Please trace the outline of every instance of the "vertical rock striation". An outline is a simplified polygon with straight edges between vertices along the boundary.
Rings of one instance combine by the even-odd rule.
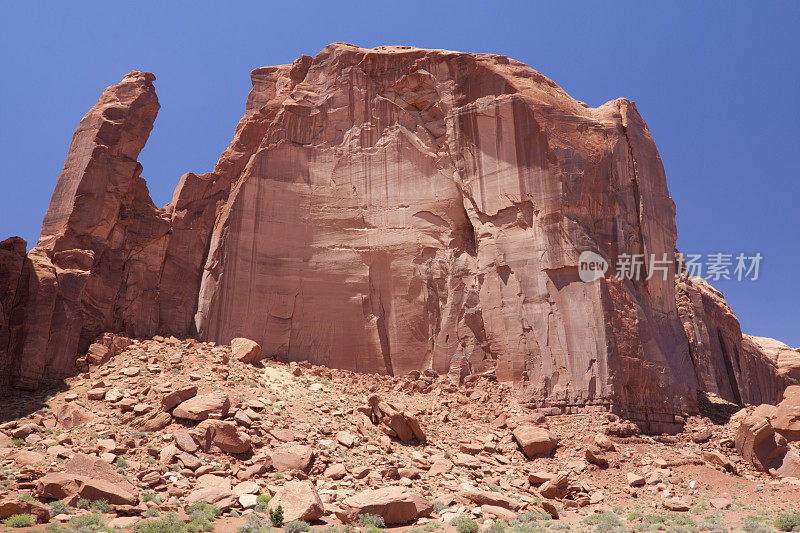
[[[23,317],[24,329],[18,344],[7,357],[11,386],[24,389],[36,389],[40,384],[57,381],[74,372],[76,353],[85,352],[90,342],[106,331],[118,331],[133,335],[153,335],[158,324],[155,304],[169,223],[168,214],[155,208],[150,198],[137,158],[150,133],[159,107],[152,81],[153,74],[132,71],[119,83],[105,90],[96,104],[83,118],[75,134],[45,217],[39,242],[27,255],[17,290],[17,298],[24,301]]]
[[[671,429],[695,409],[698,386],[743,403],[779,395],[778,362],[742,336],[724,300],[709,298],[710,286],[674,283],[675,265],[668,260],[651,279],[618,280],[610,274],[587,284],[578,277],[578,256],[592,250],[613,265],[627,253],[655,258],[672,257],[676,242],[675,210],[655,143],[633,103],[621,98],[594,109],[573,99],[550,80],[521,63],[502,56],[400,47],[361,48],[338,42],[288,65],[255,69],[245,114],[212,173],[183,175],[170,205],[158,210],[150,201],[137,159],[159,110],[150,74],[134,72],[108,90],[80,123],[46,217],[41,239],[19,270],[13,249],[2,264],[0,339],[14,337],[5,301],[22,302],[24,328],[19,345],[7,341],[4,360],[12,369],[12,385],[29,388],[70,373],[76,355],[105,330],[142,337],[158,333],[224,342],[240,336],[256,340],[268,355],[362,371],[398,374],[425,368],[456,374],[494,371],[501,380],[518,383],[525,402],[564,411],[590,406],[617,411],[651,430]],[[761,393],[748,376],[749,372],[764,380]]]

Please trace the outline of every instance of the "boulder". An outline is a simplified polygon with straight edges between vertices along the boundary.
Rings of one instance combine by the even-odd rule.
[[[781,402],[777,404],[775,411],[770,420],[772,427],[781,435],[790,441],[800,441],[800,385],[794,385],[787,388],[784,392],[783,398]]]
[[[146,419],[142,424],[142,431],[149,432],[158,431],[168,426],[172,421],[172,416],[167,412],[158,412]]]
[[[306,445],[291,443],[286,443],[274,449],[271,454],[271,459],[273,467],[279,472],[295,470],[306,472],[310,469],[314,456],[312,447]]]
[[[269,503],[269,509],[275,509],[278,505],[282,506],[284,519],[287,522],[295,520],[302,520],[308,522],[319,519],[325,514],[325,509],[314,485],[307,481],[288,481],[281,487],[276,492]]]
[[[560,472],[552,479],[542,484],[538,489],[539,494],[544,498],[553,499],[562,499],[569,493],[569,474],[566,472]]]
[[[186,505],[191,505],[198,502],[205,502],[211,504],[216,505],[220,511],[224,512],[229,510],[237,504],[238,500],[238,496],[231,491],[224,488],[216,487],[205,487],[196,489],[187,495],[185,499]]]
[[[212,415],[223,418],[227,415],[230,408],[230,401],[227,395],[218,393],[213,393],[204,395],[196,396],[182,402],[174,408],[172,415],[178,418],[200,421],[205,420]]]
[[[232,357],[237,360],[244,363],[256,363],[262,358],[262,350],[260,345],[256,342],[246,338],[238,337],[231,340],[230,344],[231,348]]]
[[[179,430],[173,434],[174,442],[179,449],[191,454],[196,453],[199,447],[188,431],[183,430]]]
[[[186,401],[196,396],[198,390],[196,385],[190,385],[172,391],[166,394],[162,398],[161,403],[163,411],[169,411],[181,403]]]
[[[498,507],[513,511],[518,511],[525,505],[518,501],[499,492],[491,491],[481,490],[469,485],[462,485],[460,495],[474,504],[478,506],[486,505],[491,506]]]
[[[776,433],[770,422],[770,416],[777,411],[773,406],[762,405],[748,413],[731,419],[731,423],[738,423],[735,435],[734,443],[742,458],[758,469],[782,477],[800,477],[800,456],[788,447],[786,439]]]
[[[347,497],[341,503],[340,509],[335,513],[338,518],[346,523],[356,522],[361,514],[370,514],[382,517],[386,525],[399,525],[411,522],[421,517],[428,516],[433,510],[432,504],[423,496],[405,487],[391,486],[373,490],[366,490]]]
[[[215,447],[224,452],[235,454],[245,453],[251,450],[251,439],[247,434],[240,432],[236,424],[230,422],[219,420],[204,420],[195,428],[195,432],[200,436],[201,447],[205,452],[209,452]]]
[[[136,505],[138,501],[138,492],[129,490],[127,486],[102,479],[94,478],[69,473],[55,472],[47,474],[38,480],[36,486],[37,493],[41,497],[52,499],[61,499],[78,497],[92,500],[105,500],[113,505]]]
[[[544,428],[530,425],[519,425],[513,431],[513,436],[525,454],[529,459],[537,457],[550,455],[554,451],[557,446],[558,442],[557,438],[551,432]]]
[[[20,514],[31,514],[35,518],[37,523],[47,523],[50,519],[50,515],[49,508],[45,505],[37,501],[32,501],[22,500],[9,494],[0,495],[0,521],[13,515]]]

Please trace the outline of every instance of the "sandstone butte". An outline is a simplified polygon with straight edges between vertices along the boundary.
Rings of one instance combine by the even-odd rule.
[[[612,273],[587,284],[578,279],[578,254],[593,250],[614,265],[621,254],[676,255],[675,208],[656,146],[634,103],[622,98],[592,108],[572,98],[552,81],[522,63],[502,56],[396,46],[367,49],[335,42],[313,57],[302,56],[291,64],[254,69],[245,113],[212,173],[182,175],[170,204],[158,209],[151,200],[138,159],[160,110],[151,73],[133,71],[107,90],[80,122],[51,200],[37,245],[27,253],[24,240],[14,237],[0,243],[0,367],[4,388],[37,389],[74,374],[76,358],[106,331],[139,338],[161,334],[226,343],[239,336],[259,342],[265,355],[363,372],[398,374],[427,369],[463,375],[493,371],[499,380],[515,383],[522,402],[563,413],[586,408],[615,411],[650,431],[670,431],[698,410],[698,390],[738,403],[778,402],[786,386],[800,379],[800,353],[775,340],[746,336],[723,296],[699,277],[675,281],[673,264],[667,279],[617,280]]]

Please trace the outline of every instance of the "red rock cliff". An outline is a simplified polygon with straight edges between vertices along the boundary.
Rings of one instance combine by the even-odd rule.
[[[692,347],[683,331],[689,315],[679,312],[671,263],[666,280],[658,275],[647,281],[616,280],[610,275],[587,284],[578,278],[579,253],[594,250],[614,265],[621,254],[673,255],[676,240],[675,213],[658,151],[634,104],[622,98],[593,109],[573,99],[553,82],[519,62],[501,56],[399,47],[362,48],[340,43],[288,65],[255,69],[245,115],[212,173],[183,175],[170,205],[159,211],[151,204],[136,158],[150,131],[158,108],[151,75],[135,72],[108,89],[80,125],[48,211],[39,245],[27,255],[24,330],[6,351],[14,385],[30,388],[70,373],[75,356],[104,330],[145,337],[157,332],[224,342],[241,335],[259,341],[267,354],[356,370],[399,374],[422,368],[458,373],[495,370],[499,379],[517,382],[527,402],[567,410],[592,405],[621,412],[652,429],[671,427],[696,408],[695,391],[710,382],[695,356],[709,335],[698,335]],[[732,392],[745,385],[723,372],[715,389]]]

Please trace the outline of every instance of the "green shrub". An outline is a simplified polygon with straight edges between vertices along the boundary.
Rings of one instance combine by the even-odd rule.
[[[23,439],[19,438],[15,438],[13,439],[12,440],[12,446],[15,447],[22,447],[26,446],[26,441]],[[19,526],[17,527],[21,527],[23,526]]]
[[[30,494],[22,492],[21,492],[19,493],[18,494],[18,499],[25,502],[32,503],[36,502],[35,498]]]
[[[245,523],[238,531],[238,533],[269,533],[271,530],[269,523],[265,520],[256,515],[252,514],[247,519]]]
[[[94,512],[101,513],[107,513],[112,510],[110,504],[105,500],[96,500],[90,503],[90,510]]]
[[[71,514],[73,510],[69,505],[64,502],[60,501],[53,501],[50,506],[50,512],[51,516],[55,516],[61,514]]]
[[[76,503],[76,507],[79,509],[83,509],[88,510],[91,504],[89,500],[85,498],[80,498]]]
[[[433,507],[433,512],[438,514],[449,507],[448,505],[440,501],[434,501],[432,505]]]
[[[279,505],[274,509],[269,510],[270,521],[273,527],[282,527],[284,518],[283,515],[283,509],[281,505]]]
[[[795,514],[779,514],[773,523],[776,529],[787,532],[792,531],[795,527],[800,526],[800,512]]]
[[[262,512],[266,512],[268,509],[268,505],[272,497],[268,494],[262,494],[257,497],[255,511]]]
[[[470,517],[466,515],[458,515],[451,520],[450,524],[455,527],[458,533],[477,533],[478,529],[478,523]]]
[[[150,518],[154,517],[158,517],[160,516],[160,512],[157,507],[152,507],[147,510],[144,514],[145,517],[150,517]]]
[[[201,516],[209,520],[215,520],[221,513],[218,507],[203,501],[198,501],[186,507],[186,513],[192,516]]]
[[[32,515],[28,514],[15,514],[3,520],[3,524],[10,528],[14,528],[29,527],[35,525],[35,520]]]
[[[163,518],[152,520],[145,520],[134,525],[134,533],[186,533],[188,530],[187,525],[179,519],[176,513],[170,512]]]
[[[607,533],[621,526],[622,524],[618,517],[613,512],[606,512],[589,515],[581,521],[587,525],[594,526],[594,531],[602,533]]]
[[[499,520],[491,525],[487,531],[490,533],[504,533],[508,529],[508,525],[504,520]]]
[[[741,520],[741,526],[744,531],[748,533],[764,533],[771,532],[772,529],[767,522],[767,520],[763,517],[753,515],[749,515]]]
[[[101,515],[94,513],[93,514],[77,516],[70,519],[67,523],[67,531],[70,533],[95,533],[109,530],[105,524]]]
[[[159,494],[149,491],[143,491],[141,497],[143,502],[149,502],[153,501],[159,504],[163,502],[163,497]]]
[[[283,526],[283,530],[287,533],[302,533],[310,531],[311,527],[307,522],[300,520],[294,520],[287,523]]]
[[[363,514],[358,517],[359,524],[363,527],[371,527],[381,529],[386,527],[385,524],[384,519],[380,516],[372,514]]]

